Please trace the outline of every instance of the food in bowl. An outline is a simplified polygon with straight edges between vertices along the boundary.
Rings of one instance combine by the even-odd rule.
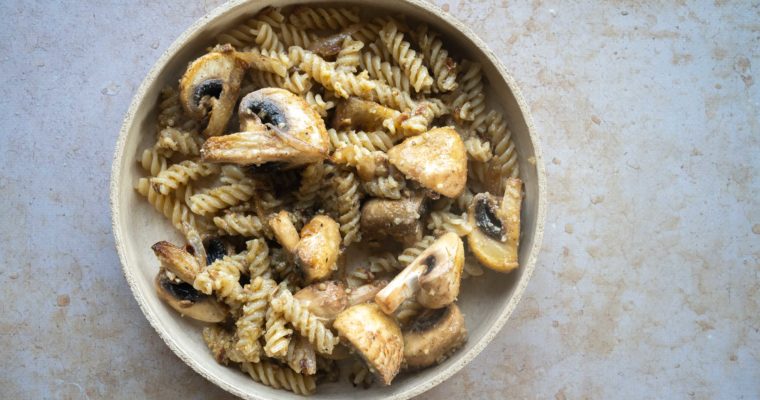
[[[155,143],[138,158],[147,175],[137,182],[136,189],[187,238],[183,246],[161,241],[151,246],[161,265],[155,281],[157,295],[180,314],[208,324],[201,332],[212,356],[221,364],[235,364],[259,383],[301,394],[313,394],[320,379],[332,379],[341,364],[351,363],[353,385],[390,384],[401,370],[413,371],[440,363],[464,344],[468,334],[457,301],[461,279],[482,274],[481,265],[501,273],[517,269],[522,191],[515,147],[502,111],[487,107],[479,64],[450,56],[441,37],[426,26],[395,16],[364,18],[357,10],[344,8],[298,7],[286,10],[270,8],[218,38],[216,45],[190,63],[178,85],[165,88],[158,105],[158,131]]]

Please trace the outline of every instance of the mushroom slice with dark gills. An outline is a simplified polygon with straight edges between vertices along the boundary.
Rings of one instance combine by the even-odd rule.
[[[473,228],[467,238],[470,250],[479,262],[490,269],[500,272],[510,272],[518,267],[518,251],[520,231],[520,212],[522,197],[522,180],[515,178],[507,179],[505,192],[503,198],[498,198],[488,193],[481,193],[476,195],[471,202],[468,212],[468,219]]]
[[[444,308],[427,310],[420,314],[406,330],[402,332],[404,340],[404,363],[408,369],[418,369],[441,363],[451,354],[462,346],[467,341],[467,332],[463,316],[456,304],[451,304]]]
[[[265,88],[250,93],[241,100],[239,108],[240,132],[223,136],[209,138],[204,144],[201,150],[203,160],[209,162],[225,162],[246,165],[261,165],[267,163],[277,163],[282,169],[286,169],[320,161],[327,158],[329,140],[323,119],[302,98],[284,89],[274,88]]]
[[[437,239],[380,291],[375,295],[375,301],[387,315],[393,314],[402,302],[415,296],[418,302],[426,308],[442,308],[455,301],[459,293],[462,269],[464,262],[464,248],[461,240],[456,233],[450,232],[443,235]]]
[[[165,271],[161,270],[156,277],[155,285],[158,296],[171,307],[182,315],[197,320],[210,323],[215,323],[223,321],[228,316],[228,308],[219,302],[215,297],[202,294],[194,288],[191,284],[184,282],[174,282],[166,276]]]
[[[247,65],[245,61],[240,59],[232,47],[228,45],[217,47],[214,51],[203,56],[192,62],[180,81],[180,99],[184,109],[190,117],[199,120],[208,116],[208,122],[203,134],[208,137],[222,135],[233,112],[243,76]]]
[[[389,385],[399,371],[403,357],[403,339],[400,329],[394,319],[383,312],[377,304],[371,303],[365,303],[352,306],[338,315],[333,325],[344,342],[349,344],[357,352],[383,384]]]
[[[424,229],[421,218],[426,213],[426,197],[419,193],[410,197],[397,200],[385,199],[370,199],[363,205],[361,215],[361,224],[363,236],[368,239],[377,239],[389,237],[403,244],[410,245],[416,242],[422,238]]]
[[[465,187],[467,176],[467,154],[464,144],[456,130],[452,126],[432,129],[420,135],[408,138],[388,151],[389,161],[408,178],[412,179],[418,182],[424,187],[448,197],[455,198],[461,194]]]

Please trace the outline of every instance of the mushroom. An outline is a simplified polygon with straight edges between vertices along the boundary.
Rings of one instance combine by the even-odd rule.
[[[403,332],[404,344],[404,362],[407,368],[412,369],[424,368],[442,362],[451,354],[462,346],[467,341],[467,332],[463,316],[456,304],[451,304],[447,307],[425,311],[416,318],[408,329]]]
[[[352,288],[348,294],[348,303],[350,306],[373,301],[377,293],[389,283],[385,280],[376,280],[371,283]]]
[[[338,315],[333,325],[342,339],[349,343],[352,347],[365,361],[370,369],[384,385],[389,385],[399,371],[403,357],[403,340],[400,329],[392,317],[385,314],[376,303],[365,303],[352,306]]]
[[[522,181],[517,178],[509,178],[506,182],[504,197],[500,199],[488,193],[482,193],[475,195],[468,209],[468,219],[473,228],[467,237],[470,250],[481,264],[493,270],[500,272],[510,272],[518,267],[518,252],[520,229],[520,211],[522,196]]]
[[[375,296],[375,301],[387,315],[393,314],[401,303],[415,295],[418,302],[426,308],[441,308],[453,302],[458,297],[462,270],[464,262],[464,248],[461,240],[456,233],[449,232],[437,239],[403,270]]]
[[[324,280],[331,275],[336,268],[336,263],[340,250],[341,236],[338,223],[328,216],[320,215],[310,220],[301,230],[301,238],[294,251],[295,264],[301,269],[306,283]]]
[[[228,311],[227,307],[219,302],[215,297],[205,295],[196,290],[191,284],[185,282],[177,283],[173,282],[166,275],[162,269],[157,275],[155,281],[155,285],[158,296],[171,307],[183,316],[187,316],[196,320],[211,323],[221,322],[227,317]]]
[[[287,252],[293,253],[295,250],[300,238],[289,212],[285,210],[282,210],[268,221],[277,240]]]
[[[211,52],[197,59],[191,63],[180,81],[180,99],[183,107],[190,117],[199,120],[203,118],[210,112],[208,123],[203,133],[208,137],[221,135],[226,127],[234,109],[243,76],[245,72],[246,63],[237,57],[233,48],[228,45],[217,47]]]
[[[365,202],[362,208],[360,224],[365,238],[370,239],[377,239],[385,237],[389,237],[406,245],[411,245],[422,238],[424,229],[421,217],[426,211],[426,197],[419,192],[411,197],[397,200],[375,198]]]
[[[351,97],[346,100],[339,103],[333,120],[333,127],[338,130],[346,128],[355,129],[359,129],[367,131],[376,131],[384,128],[384,124],[386,120],[392,121],[401,114],[399,111],[392,109],[371,101],[363,100],[355,97]]]
[[[293,295],[296,300],[313,314],[322,320],[329,328],[338,314],[347,308],[349,304],[348,297],[343,283],[336,281],[327,281],[312,284],[300,290]]]
[[[329,140],[324,122],[317,112],[313,109],[300,97],[284,89],[276,88],[264,88],[250,93],[241,100],[238,112],[241,132],[227,135],[209,138],[204,144],[201,150],[202,160],[209,162],[226,162],[244,165],[255,164],[276,163],[283,168],[291,168],[320,161],[326,158],[329,150]]]
[[[161,241],[156,243],[151,247],[154,253],[159,260],[163,268],[175,275],[181,280],[192,285],[196,276],[200,271],[201,267],[195,257],[184,249],[165,241]]]
[[[407,177],[418,182],[424,187],[448,197],[455,198],[461,194],[465,187],[467,176],[467,155],[464,144],[456,130],[452,126],[432,129],[420,135],[408,138],[388,151],[389,161]]]

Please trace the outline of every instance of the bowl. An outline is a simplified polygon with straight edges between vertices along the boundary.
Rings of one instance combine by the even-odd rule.
[[[294,4],[314,4],[320,2],[297,0],[271,0],[267,1],[233,1],[219,7],[196,22],[176,40],[160,58],[139,87],[127,113],[119,136],[113,161],[110,191],[113,231],[124,274],[139,305],[149,322],[175,354],[198,373],[230,393],[246,399],[278,398],[282,399],[301,398],[291,393],[273,389],[255,382],[238,370],[217,364],[209,352],[200,335],[201,325],[182,318],[157,297],[153,283],[158,264],[149,246],[159,240],[180,240],[179,234],[132,188],[141,174],[136,161],[138,151],[150,145],[155,129],[155,107],[161,89],[165,84],[176,82],[190,61],[202,54],[216,35],[267,6],[286,6]],[[522,234],[519,254],[520,268],[506,275],[486,270],[486,276],[468,279],[463,282],[459,301],[469,332],[469,340],[465,346],[442,364],[410,374],[401,374],[387,387],[375,385],[368,390],[356,389],[345,381],[332,384],[321,384],[313,398],[348,399],[360,396],[365,399],[407,399],[423,392],[442,382],[467,365],[500,331],[518,303],[534,269],[542,238],[546,204],[545,173],[537,136],[527,106],[515,82],[498,59],[470,29],[447,13],[423,0],[384,1],[382,6],[369,6],[362,0],[351,0],[330,4],[361,5],[363,9],[375,8],[384,12],[403,14],[410,18],[425,22],[445,36],[447,48],[456,56],[465,56],[482,64],[488,99],[498,99],[510,124],[515,144],[520,155],[520,168],[525,187],[525,198],[522,210]]]

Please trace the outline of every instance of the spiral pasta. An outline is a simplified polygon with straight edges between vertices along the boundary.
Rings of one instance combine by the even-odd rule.
[[[487,135],[493,144],[493,149],[494,157],[489,161],[489,166],[498,172],[499,180],[500,184],[498,189],[500,193],[504,189],[503,182],[507,177],[519,177],[519,167],[516,148],[509,129],[507,123],[504,119],[502,114],[496,111],[491,111],[489,114],[489,122],[487,130]]]
[[[335,107],[335,103],[331,101],[325,101],[320,94],[310,91],[305,94],[304,98],[307,103],[322,117],[326,117],[329,110]]]
[[[293,297],[289,290],[281,287],[273,297],[271,303],[272,308],[276,312],[282,313],[283,317],[297,330],[299,334],[305,338],[314,345],[317,351],[324,354],[332,354],[333,348],[339,341],[337,337],[328,329],[324,325],[317,317],[304,307]]]
[[[416,105],[416,101],[413,100],[409,92],[398,89],[379,81],[374,81],[374,85],[366,99],[374,101],[391,108],[401,111],[405,111],[413,109]]]
[[[298,71],[294,71],[289,75],[282,77],[276,74],[269,72],[257,70],[251,70],[250,75],[253,82],[259,87],[279,87],[300,95],[304,94],[310,90],[312,86],[311,80],[307,74],[301,73]]]
[[[325,8],[321,7],[317,8],[308,7],[304,7],[293,12],[290,16],[289,20],[291,24],[307,29],[337,29],[346,27],[351,24],[359,22],[359,17],[356,11],[345,8]]]
[[[425,61],[430,68],[435,79],[436,89],[442,92],[446,92],[454,90],[457,86],[456,77],[457,63],[448,55],[448,51],[443,48],[443,43],[436,33],[430,31],[427,25],[421,25],[417,32],[418,43]]]
[[[298,201],[296,207],[300,209],[305,209],[313,206],[319,192],[323,186],[323,180],[325,173],[324,164],[320,163],[308,165],[302,172],[301,183],[296,196]]]
[[[361,240],[360,223],[360,200],[359,185],[353,172],[345,171],[339,171],[336,176],[333,184],[337,205],[337,221],[340,225],[340,230],[343,236],[343,244],[347,246],[353,243]]]
[[[241,305],[241,295],[243,290],[239,282],[240,276],[240,272],[243,268],[242,264],[229,256],[224,256],[222,259],[218,259],[198,273],[193,283],[193,287],[197,290],[205,294],[209,295],[213,293],[221,300],[230,306],[233,310],[237,310]]]
[[[401,269],[401,265],[394,254],[389,252],[386,252],[379,255],[371,256],[367,259],[369,266],[369,270],[375,274],[380,273],[394,273]]]
[[[362,186],[369,196],[398,200],[402,198],[402,192],[406,187],[406,180],[401,176],[395,176],[392,174],[387,176],[375,176],[371,181],[362,182]]]
[[[150,179],[151,184],[162,194],[167,194],[192,180],[196,180],[220,172],[220,166],[213,164],[187,160],[173,165],[167,169],[162,171],[156,176]]]
[[[147,198],[148,202],[152,205],[167,218],[169,219],[174,227],[181,232],[184,232],[183,224],[187,223],[195,227],[200,231],[206,231],[196,222],[196,217],[185,204],[183,201],[176,198],[171,195],[163,195],[154,189],[148,178],[140,178],[136,186],[137,192]]]
[[[333,129],[327,130],[333,150],[347,145],[355,145],[360,146],[370,151],[379,151],[386,152],[393,147],[395,143],[392,137],[383,131],[379,131],[369,132],[352,130],[339,132]]]
[[[379,32],[389,21],[394,20],[393,18],[384,16],[374,18],[368,23],[364,23],[353,26],[357,29],[350,35],[356,39],[361,41],[367,45],[374,42],[379,39]]]
[[[236,183],[220,186],[203,193],[193,195],[190,199],[190,207],[193,212],[200,215],[208,215],[213,214],[222,209],[237,205],[248,200],[253,196],[255,189],[253,181],[247,179]]]
[[[287,321],[281,312],[275,311],[271,303],[266,314],[266,330],[264,335],[265,339],[265,344],[264,349],[267,356],[275,358],[283,358],[286,356],[288,347],[294,330],[287,327]]]
[[[287,23],[283,23],[280,27],[280,32],[282,41],[287,47],[296,46],[306,48],[319,37],[295,25]]]
[[[143,150],[140,158],[138,161],[144,170],[151,176],[157,176],[161,172],[167,169],[167,158],[163,155],[154,147]]]
[[[465,147],[468,154],[471,159],[481,162],[488,162],[493,156],[490,143],[476,136],[472,136],[464,141]]]
[[[460,85],[459,89],[459,93],[452,103],[452,107],[458,111],[458,116],[461,120],[470,121],[470,128],[480,133],[484,132],[486,127],[485,96],[483,89],[483,82],[480,64],[464,60],[461,65],[462,72],[459,81]]]
[[[385,47],[400,67],[409,80],[413,88],[418,92],[424,92],[429,91],[433,83],[433,79],[423,62],[423,57],[417,54],[411,47],[410,43],[404,40],[404,34],[399,32],[395,22],[391,21],[384,26],[379,35]]]
[[[246,21],[222,34],[217,37],[217,43],[222,44],[229,43],[239,50],[241,50],[254,45],[256,41],[256,31],[261,23],[265,23],[275,28],[279,28],[283,23],[285,19],[278,8],[271,8]]]
[[[428,235],[424,237],[415,243],[411,246],[403,250],[399,256],[398,255],[398,260],[401,266],[405,267],[409,264],[416,258],[428,247],[429,247],[437,237]]]
[[[337,70],[346,72],[355,73],[361,61],[361,51],[364,46],[363,42],[354,40],[349,36],[344,41],[335,61]]]
[[[162,129],[159,133],[159,137],[156,146],[161,149],[179,153],[188,156],[198,156],[200,153],[200,148],[203,144],[203,140],[197,132],[191,131],[185,131],[170,127]]]
[[[302,373],[308,375],[314,375],[317,371],[317,365],[316,354],[313,345],[304,338],[298,335],[290,342],[287,353],[285,357],[285,361],[292,370],[297,373]]]
[[[214,216],[213,221],[214,225],[224,234],[233,236],[258,237],[267,236],[267,231],[264,224],[258,216],[245,214],[234,212],[230,212],[219,216]]]
[[[252,278],[263,276],[266,277],[270,276],[271,262],[269,255],[269,248],[265,240],[261,239],[254,239],[246,242],[247,249],[245,259],[245,269],[247,274]]]
[[[244,287],[241,295],[242,299],[241,315],[236,322],[236,334],[238,338],[235,346],[238,351],[243,354],[246,361],[258,362],[261,349],[258,339],[264,333],[267,305],[272,291],[276,288],[276,284],[273,280],[257,277]]]
[[[361,68],[367,71],[369,76],[373,79],[381,81],[393,87],[405,92],[409,92],[410,88],[409,78],[401,72],[401,68],[383,60],[383,57],[371,52],[366,52],[361,55],[360,64]]]
[[[261,49],[271,53],[277,53],[284,52],[285,48],[274,31],[271,25],[265,22],[258,23],[258,28],[250,32],[256,35],[255,42]]]
[[[245,362],[241,364],[241,369],[250,376],[255,381],[274,388],[287,390],[302,395],[306,395],[313,394],[316,390],[316,382],[312,376],[297,373],[288,368],[284,368],[270,362],[264,361],[257,363],[251,363]]]
[[[424,307],[414,299],[410,299],[403,302],[395,312],[395,316],[399,323],[403,327],[408,326],[414,319],[418,315],[424,310]]]
[[[375,87],[375,83],[368,78],[366,73],[355,75],[350,73],[337,70],[335,63],[326,61],[318,55],[294,46],[290,48],[291,57],[295,59],[301,59],[300,68],[306,72],[309,76],[340,97],[347,98],[352,95],[363,97],[367,97],[372,89]]]
[[[363,361],[355,360],[352,365],[348,378],[350,383],[355,387],[361,386],[366,389],[372,385],[374,378],[368,367]]]
[[[213,325],[204,328],[202,332],[202,336],[205,342],[215,359],[218,363],[226,365],[230,362],[241,362],[245,361],[244,356],[238,352],[235,345],[236,341],[233,334],[224,330],[223,328],[217,325]]]
[[[439,236],[449,232],[453,232],[460,236],[465,236],[471,232],[473,228],[468,222],[466,213],[460,216],[449,212],[441,211],[435,211],[430,213],[427,223],[427,227],[436,235]]]

